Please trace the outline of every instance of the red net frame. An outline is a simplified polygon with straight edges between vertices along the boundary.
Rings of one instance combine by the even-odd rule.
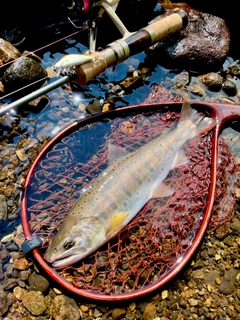
[[[90,155],[87,161],[76,166],[73,160],[75,156],[77,139],[74,135],[84,124],[87,131],[91,129],[91,124],[108,116],[111,112],[71,126],[62,132],[45,147],[34,163],[27,177],[22,200],[22,218],[25,235],[28,239],[33,235],[39,235],[45,239],[42,249],[33,251],[35,257],[49,275],[66,288],[75,293],[95,300],[123,300],[140,296],[160,287],[175,275],[187,262],[197,247],[206,229],[209,220],[214,197],[213,193],[215,184],[212,178],[216,172],[216,148],[212,146],[218,137],[210,132],[203,136],[191,140],[186,144],[185,149],[191,162],[187,165],[175,168],[167,178],[166,183],[174,188],[175,194],[167,199],[151,199],[133,220],[113,239],[87,259],[73,266],[56,270],[47,264],[42,257],[49,240],[64,217],[79,196],[77,190],[89,183],[107,164],[107,142],[110,138],[114,144],[120,145],[131,151],[160,134],[167,126],[171,126],[179,117],[180,104],[156,105],[126,108],[116,111],[120,118],[112,120],[109,133],[104,135],[104,142],[98,144],[99,148]],[[31,188],[36,199],[31,199],[29,205],[29,194]],[[51,169],[55,169],[60,168],[56,175],[51,176]],[[122,117],[122,113],[130,111],[129,115]],[[66,164],[63,171],[61,165]],[[75,147],[71,153],[71,146]],[[63,199],[59,205],[59,198]],[[98,131],[96,136],[101,136]]]

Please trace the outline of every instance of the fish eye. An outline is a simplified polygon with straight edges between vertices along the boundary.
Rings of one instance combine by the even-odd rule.
[[[69,240],[65,242],[63,246],[66,250],[68,250],[72,248],[75,244],[75,241],[71,240]]]

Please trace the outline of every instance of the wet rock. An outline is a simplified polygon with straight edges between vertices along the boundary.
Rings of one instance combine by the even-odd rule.
[[[226,236],[228,237],[225,237],[224,241],[223,239],[224,244],[228,245],[229,247],[233,246],[234,241],[232,237],[230,236]]]
[[[127,311],[123,308],[115,308],[114,310],[113,308],[112,314],[112,318],[115,320],[121,319],[125,316],[126,312]]]
[[[221,279],[221,283],[219,287],[219,291],[224,294],[230,294],[234,291],[235,287],[235,285],[237,274],[240,272],[237,270],[232,268],[228,270],[226,270],[225,274]]]
[[[101,313],[98,309],[95,309],[93,314],[95,318],[98,318],[102,315],[102,311]]]
[[[0,246],[1,250],[0,251],[0,262],[2,263],[3,260],[7,258],[8,258],[9,254],[6,248],[4,247],[6,246],[2,246],[2,242],[3,243],[1,239]]]
[[[192,306],[197,306],[199,302],[198,301],[197,299],[191,298],[189,300],[189,304]]]
[[[37,136],[37,137],[40,143],[41,142],[42,142],[46,140],[50,137],[51,137],[52,133],[52,131],[54,127],[53,123],[47,123],[42,129],[38,131]]]
[[[48,305],[46,300],[42,293],[37,291],[31,291],[22,295],[22,300],[23,304],[29,311],[32,315],[39,316],[43,314],[46,310]]]
[[[210,272],[206,272],[205,269],[203,275],[205,282],[206,280],[207,284],[214,287],[216,285],[215,280],[217,277],[221,277],[219,275],[219,271],[217,270],[211,270]]]
[[[13,265],[14,269],[21,270],[25,270],[27,268],[28,264],[28,262],[26,258],[21,258],[17,260],[15,260]]]
[[[233,76],[231,77],[237,76],[235,77],[240,78],[240,67],[238,63],[234,63],[233,65],[228,67],[227,72],[227,74]]]
[[[3,284],[4,290],[6,290],[7,291],[12,289],[18,285],[18,281],[16,279],[12,278],[5,278]]]
[[[17,228],[17,233],[14,238],[14,242],[16,243],[19,248],[20,248],[22,244],[25,240],[25,236],[23,232],[22,227],[20,224]]]
[[[117,94],[118,94],[122,91],[122,87],[118,84],[117,85],[111,86],[111,88],[110,93]]]
[[[0,220],[5,220],[7,217],[7,201],[5,196],[4,195],[0,195]]]
[[[230,48],[230,34],[228,29],[224,20],[216,16],[198,11],[193,9],[185,3],[181,3],[173,4],[172,3],[164,5],[166,12],[158,17],[153,21],[159,20],[171,13],[172,13],[175,8],[182,8],[187,13],[188,19],[188,24],[186,28],[175,34],[160,41],[155,47],[155,53],[160,57],[161,61],[167,64],[167,66],[176,67],[180,67],[183,69],[199,71],[208,70],[219,67],[225,60]]]
[[[173,82],[176,83],[180,83],[185,86],[188,84],[190,79],[189,72],[185,72],[187,71],[183,72],[179,74],[178,74],[173,78]]]
[[[105,103],[102,108],[102,112],[105,112],[113,109],[112,105],[109,103]]]
[[[22,300],[23,295],[26,294],[26,290],[20,287],[21,286],[16,286],[18,287],[15,287],[13,291],[14,295],[18,300]]]
[[[0,65],[2,65],[8,62],[16,59],[21,56],[21,55],[18,49],[14,47],[11,43],[1,38],[0,39]]]
[[[135,88],[139,87],[143,83],[142,76],[134,75],[136,76],[128,77],[121,82],[120,84],[123,90],[127,92],[128,91],[130,91],[134,89]]]
[[[193,270],[199,269],[203,267],[203,262],[199,259],[195,261],[192,266]]]
[[[188,299],[194,296],[194,290],[190,289],[188,290],[186,290],[182,292],[181,296],[187,299]]]
[[[155,318],[156,314],[156,305],[152,303],[148,303],[144,311],[143,316],[143,320],[153,320]]]
[[[198,77],[198,78],[207,88],[208,89],[212,91],[217,92],[221,90],[223,82],[223,78],[217,73],[213,72],[211,72],[204,75]]]
[[[64,319],[72,320],[76,320],[80,319],[80,312],[78,307],[76,303],[73,299],[68,297],[64,295],[59,295],[54,298],[52,304],[51,310],[51,314],[54,320],[66,320]]]
[[[163,290],[161,294],[162,299],[164,300],[164,299],[168,298],[169,294],[168,290]]]
[[[0,316],[2,316],[6,313],[7,313],[8,310],[10,305],[12,304],[12,300],[10,295],[4,292],[2,288],[0,286]]]
[[[228,79],[226,80],[225,80],[222,86],[223,91],[229,96],[234,96],[236,95],[238,90],[236,85],[232,80]]]
[[[15,245],[15,247],[14,249],[11,245],[11,248],[9,244],[8,247],[8,251],[9,249],[12,250],[16,250],[14,251],[9,252],[10,258],[15,261],[19,259],[23,258],[23,254],[24,256],[23,252],[19,252],[18,250],[19,250]]]
[[[89,306],[87,305],[81,305],[80,308],[81,311],[86,313],[87,312],[89,311]]]
[[[28,107],[30,110],[30,111],[32,110],[36,112],[36,111],[38,112],[42,110],[48,105],[50,100],[49,97],[48,97],[44,95],[41,96],[35,99],[28,103]]]
[[[135,304],[134,302],[129,305],[129,309],[132,313],[136,308],[136,302]]]
[[[99,100],[98,99],[94,99],[93,101],[86,106],[86,110],[89,114],[93,114],[98,113],[102,111],[102,106]]]
[[[29,270],[24,270],[20,272],[19,277],[20,280],[22,281],[26,281],[31,273],[32,272],[31,269],[27,269]]]
[[[5,276],[9,276],[8,277],[12,275],[13,271],[13,265],[10,263],[8,263],[4,265],[5,271]]]
[[[42,276],[35,273],[32,273],[29,277],[28,281],[29,283],[29,289],[33,291],[39,291],[43,293],[47,291],[49,287],[49,281],[45,278]]]
[[[24,87],[37,81],[38,82],[28,88],[21,90],[21,95],[23,95],[33,91],[40,87],[46,79],[47,73],[43,67],[36,61],[29,57],[23,56],[17,60],[12,63],[6,70],[3,75],[2,80],[6,93],[14,91]],[[38,81],[38,80],[42,79],[42,81]]]
[[[192,84],[188,86],[187,85],[187,89],[191,92],[197,95],[198,96],[203,97],[205,93],[205,92],[202,86],[201,86],[197,83],[196,82]]]
[[[235,218],[234,218],[231,224],[231,229],[237,231],[238,235],[240,232],[240,223],[239,219]]]
[[[230,222],[227,222],[225,223],[216,229],[216,230],[215,234],[218,239],[223,239],[228,234],[230,227]]]
[[[216,284],[219,284],[217,285],[221,284],[221,280],[218,276],[215,280]]]
[[[187,95],[187,90],[186,86],[181,83],[175,83],[173,87],[171,88],[171,92],[176,94],[179,95],[183,96],[183,97]]]
[[[2,82],[0,80],[0,95],[1,97],[4,93],[4,87]],[[2,106],[3,106],[3,105],[2,104]]]
[[[10,234],[9,234],[3,237],[1,240],[2,243],[6,243],[11,242],[14,238],[14,234],[12,233]]]
[[[199,10],[201,10],[205,12],[208,12],[220,17],[226,21],[226,23],[231,31],[231,45],[232,49],[239,49],[238,41],[239,37],[239,31],[237,27],[236,26],[238,23],[239,15],[239,11],[238,7],[235,6],[236,2],[233,0],[229,1],[224,5],[220,5],[218,1],[216,0],[210,0],[212,1],[206,0],[197,1],[195,0],[188,0],[188,4]]]
[[[27,157],[26,153],[25,153],[24,149],[21,148],[16,150],[17,157],[18,157],[20,161],[25,161]]]

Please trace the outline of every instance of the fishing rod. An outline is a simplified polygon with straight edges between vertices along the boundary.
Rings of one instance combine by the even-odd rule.
[[[84,85],[96,76],[105,71],[109,67],[119,64],[131,56],[141,52],[165,38],[185,28],[188,21],[186,12],[181,9],[177,9],[174,13],[145,27],[134,33],[127,33],[120,39],[109,44],[101,51],[96,51],[88,56],[90,61],[82,60],[85,62],[81,64],[81,55],[79,55],[79,65],[74,63],[71,67],[71,61],[67,59],[66,69],[64,63],[60,65],[64,72],[64,76],[61,78],[5,106],[0,109],[0,116],[1,116],[13,109],[22,105],[68,82],[72,81],[79,85]],[[74,72],[66,72],[65,69],[70,70],[73,65],[74,67]],[[123,33],[126,32],[124,28]]]

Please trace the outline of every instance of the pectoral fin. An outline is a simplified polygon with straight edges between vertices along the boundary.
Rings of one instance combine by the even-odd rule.
[[[122,227],[123,222],[125,221],[128,216],[130,212],[131,211],[125,211],[127,212],[123,212],[117,213],[115,214],[113,219],[110,225],[108,231],[107,229],[106,235],[105,235],[107,239],[109,239],[116,235],[116,234]]]
[[[163,183],[161,183],[157,185],[154,189],[152,193],[151,198],[154,198],[167,197],[173,194],[174,192],[174,190],[169,187],[165,184]]]

